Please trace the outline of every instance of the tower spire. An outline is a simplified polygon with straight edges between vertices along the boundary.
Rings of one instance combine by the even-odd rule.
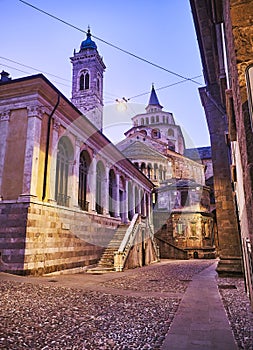
[[[148,112],[151,111],[151,108],[155,108],[160,110],[164,107],[160,105],[156,92],[154,87],[154,83],[152,83],[152,86],[149,100],[148,105],[146,108],[146,109]]]

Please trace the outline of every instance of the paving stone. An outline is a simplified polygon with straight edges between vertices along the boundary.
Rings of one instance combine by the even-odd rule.
[[[159,264],[119,273],[109,273],[101,275],[81,274],[77,275],[45,277],[23,277],[4,274],[0,274],[0,349],[17,350],[23,349],[42,350],[103,350],[161,349],[166,342],[168,331],[173,329],[173,324],[180,312],[179,306],[182,298],[190,291],[190,283],[181,280],[190,280],[213,264],[213,261],[166,261]],[[214,299],[214,306],[213,315],[209,320],[197,318],[196,327],[189,328],[182,319],[183,312],[179,323],[181,332],[171,334],[178,349],[200,349],[211,350],[218,349],[213,341],[211,348],[210,342],[205,336],[210,331],[210,327],[217,330],[216,337],[225,350],[226,340],[228,330],[216,316],[219,312],[218,301]],[[239,344],[239,349],[252,349],[252,326],[247,299],[241,286],[242,279],[238,279],[236,283],[237,289],[229,290],[221,290],[223,301],[230,313],[232,327],[237,332],[235,337]],[[191,322],[193,313],[189,311],[185,313],[187,322]],[[218,284],[230,284],[231,280],[218,280]],[[188,347],[188,337],[191,333],[191,348]],[[173,349],[170,343],[169,350]],[[204,293],[200,288],[199,293]],[[195,301],[192,306],[196,307]],[[211,308],[210,303],[206,306]]]

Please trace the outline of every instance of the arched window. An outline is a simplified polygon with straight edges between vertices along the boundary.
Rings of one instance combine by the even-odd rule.
[[[151,177],[152,167],[153,166],[149,163],[147,167],[147,175],[150,180]]]
[[[163,178],[163,168],[161,164],[159,167],[159,180],[161,180],[162,182]]]
[[[168,128],[168,136],[170,137],[174,137],[174,130],[170,128],[169,130]]]
[[[90,76],[88,71],[85,71],[81,73],[79,80],[79,89],[80,91],[84,90],[88,90],[90,87]]]
[[[147,136],[147,131],[145,130],[141,130],[140,132],[143,136]]]
[[[57,204],[64,206],[69,206],[69,201],[70,197],[68,195],[68,186],[69,170],[69,166],[70,162],[73,158],[73,150],[72,146],[70,142],[66,137],[62,137],[58,144],[57,155],[56,170],[55,193],[55,197]]]
[[[88,174],[90,163],[90,158],[87,151],[82,151],[80,155],[79,170],[79,182],[78,199],[78,203],[81,209],[87,211],[88,211],[88,205],[87,198],[88,178]]]
[[[154,179],[157,180],[158,178],[158,173],[157,175],[158,170],[158,166],[155,162],[154,167]]]
[[[88,72],[86,72],[85,77],[85,90],[88,90],[90,86],[90,77]]]
[[[116,209],[117,191],[116,176],[114,171],[111,169],[109,172],[109,210],[110,216],[115,217],[116,215]]]
[[[160,123],[159,122],[159,116],[157,114],[156,118],[156,122]]]
[[[141,118],[141,125],[144,125],[144,118]]]
[[[149,123],[149,119],[150,118],[146,117],[146,122],[147,126]]]
[[[155,120],[154,116],[151,116],[151,123],[152,125],[155,121]]]
[[[80,90],[84,90],[84,74],[81,74],[79,82],[79,88]]]
[[[145,174],[146,174],[146,165],[143,161],[143,163],[141,163],[141,172]]]
[[[102,162],[100,160],[97,164],[96,173],[96,212],[99,214],[103,214],[103,194],[104,196],[103,182],[105,175],[105,169]]]
[[[153,129],[152,132],[152,138],[160,138],[161,137],[160,132],[160,130],[158,129]]]
[[[182,190],[181,193],[181,205],[182,207],[190,205],[189,204],[189,195],[188,190]]]

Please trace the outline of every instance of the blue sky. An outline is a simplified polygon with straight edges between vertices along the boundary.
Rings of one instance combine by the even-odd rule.
[[[181,75],[189,78],[201,75],[202,70],[189,2],[188,0],[159,0],[155,1],[131,0],[125,2],[113,0],[94,0],[90,1],[76,0],[69,1],[63,0],[28,0],[28,2],[84,30],[90,25],[92,34],[122,48]],[[0,0],[1,12],[1,29],[0,33],[1,47],[0,70],[4,69],[11,73],[12,78],[39,73],[34,70],[20,66],[3,58],[7,58],[38,69],[41,72],[49,72],[66,80],[63,80],[45,74],[69,99],[71,94],[71,81],[72,67],[69,59],[72,55],[75,47],[78,51],[81,41],[85,38],[84,34],[40,13],[17,0]],[[105,134],[114,141],[118,141],[123,138],[123,131],[129,128],[132,116],[142,111],[148,102],[149,94],[136,98],[131,97],[150,91],[153,82],[156,89],[179,82],[181,79],[153,66],[125,54],[95,39],[100,54],[103,58],[107,67],[104,77]],[[188,147],[209,145],[209,138],[203,109],[200,102],[198,87],[203,86],[188,81],[162,90],[157,90],[158,97],[165,110],[173,113],[177,123],[183,128]],[[117,113],[115,99],[123,97],[130,98],[127,110],[123,113]],[[198,78],[199,83],[203,85],[203,78]]]

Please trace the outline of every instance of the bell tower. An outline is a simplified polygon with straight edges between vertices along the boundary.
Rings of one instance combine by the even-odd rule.
[[[97,45],[91,38],[90,28],[88,28],[86,40],[82,41],[79,52],[74,51],[74,55],[70,59],[73,66],[72,85],[72,96],[71,101],[101,132],[103,127],[103,74],[106,67],[102,59],[97,50]]]

